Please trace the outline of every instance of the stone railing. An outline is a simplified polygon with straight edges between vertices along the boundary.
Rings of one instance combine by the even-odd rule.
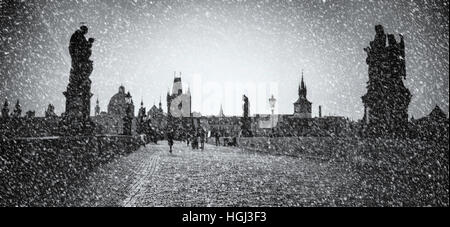
[[[382,181],[373,183],[378,186],[383,185],[391,186],[393,182],[404,191],[408,191],[408,195],[420,198],[424,204],[448,205],[449,163],[449,147],[448,142],[440,142],[403,139],[373,139],[333,137],[292,137],[290,138],[240,138],[239,143],[240,148],[244,151],[303,158],[316,160],[326,164],[330,163],[335,164],[349,171],[360,173],[366,177],[375,175]],[[434,199],[443,197],[446,203]]]
[[[445,150],[449,143],[436,143],[424,141],[407,139],[389,139],[385,138],[379,139],[368,139],[353,137],[281,137],[277,138],[263,137],[256,137],[254,138],[239,138],[238,143],[240,147],[246,150],[277,155],[282,155],[298,157],[299,156],[313,156],[338,161],[350,161],[361,160],[360,158],[374,162],[380,161],[400,163],[408,159],[408,156],[416,156],[421,155],[428,157],[432,156],[437,159],[446,159],[448,163],[449,152]]]
[[[76,193],[78,187],[84,184],[89,173],[97,167],[102,164],[108,163],[116,157],[132,152],[138,149],[141,144],[139,138],[128,136],[97,136],[93,137],[58,137],[36,138],[28,138],[8,140],[4,139],[0,141],[1,145],[0,160],[0,206],[69,206],[74,205],[79,197]]]

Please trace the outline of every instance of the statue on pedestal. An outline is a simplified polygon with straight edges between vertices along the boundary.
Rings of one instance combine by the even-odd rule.
[[[249,100],[247,96],[245,94],[243,97],[243,103],[244,101],[243,108],[243,116],[241,124],[242,136],[245,137],[252,137],[251,124],[251,120],[249,114]]]
[[[64,94],[66,98],[66,110],[64,114],[64,124],[65,132],[71,135],[80,135],[91,134],[93,125],[94,125],[90,119],[90,100],[93,95],[90,91],[91,87],[91,81],[89,78],[93,70],[93,62],[89,59],[92,54],[92,48],[94,41],[93,37],[88,39],[84,36],[89,32],[87,26],[82,26],[71,36],[69,48],[69,52],[72,60],[68,89]]]
[[[385,34],[383,26],[377,25],[375,28],[376,35],[374,40],[370,42],[370,47],[365,48],[367,55],[367,59],[369,80],[367,84],[367,92],[362,98],[365,108],[365,114],[363,119],[364,125],[364,131],[367,136],[390,136],[403,137],[407,135],[408,129],[408,107],[411,101],[411,93],[404,83],[406,76],[405,51],[405,45],[404,38],[401,34],[398,42],[393,34]]]
[[[126,110],[126,114],[123,118],[123,135],[132,135],[132,122],[133,118],[132,105],[133,105],[132,101],[132,97],[129,91],[126,95],[126,106],[127,104]]]

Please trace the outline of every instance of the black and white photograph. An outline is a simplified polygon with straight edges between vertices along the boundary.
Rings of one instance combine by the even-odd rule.
[[[242,213],[233,213],[231,222],[262,223],[271,218],[266,208],[335,207],[449,207],[449,0],[90,0],[0,0],[0,207],[158,207],[181,208],[242,208]],[[173,218],[178,222],[215,224],[219,220],[230,222],[230,215],[225,213],[200,214],[188,211]]]

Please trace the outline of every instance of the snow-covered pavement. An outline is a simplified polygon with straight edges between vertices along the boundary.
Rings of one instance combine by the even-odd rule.
[[[317,159],[267,155],[263,154],[244,152],[237,148],[218,147],[207,145],[204,151],[190,149],[184,144],[176,143],[174,147],[174,153],[170,155],[166,141],[158,145],[148,145],[129,155],[118,159],[112,163],[102,167],[91,176],[87,185],[83,187],[84,197],[82,205],[87,206],[327,206],[358,205],[365,200],[359,199],[355,192],[355,177],[344,171],[338,166]]]

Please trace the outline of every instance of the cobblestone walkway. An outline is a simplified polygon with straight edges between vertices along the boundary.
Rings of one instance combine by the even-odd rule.
[[[122,205],[126,207],[132,207],[136,206],[138,200],[145,196],[146,191],[145,190],[148,184],[150,184],[152,178],[156,173],[158,168],[158,164],[160,157],[156,155],[153,155],[148,158],[143,160],[139,164],[138,162],[136,167],[141,171],[136,173],[136,176],[133,182],[125,200],[124,200]],[[161,150],[158,149],[157,152]]]
[[[166,146],[160,145],[151,145],[153,146],[142,147],[137,151],[125,157],[122,157],[105,166],[101,167],[91,175],[88,182],[85,187],[82,188],[81,192],[84,196],[83,202],[80,204],[83,206],[135,206],[136,203],[136,199],[141,197],[146,184],[148,184],[157,170],[160,157],[156,154],[166,148]]]
[[[246,152],[233,148],[218,147],[207,145],[204,151],[189,149],[185,144],[175,143],[173,154],[169,154],[167,142],[161,142],[160,145],[148,145],[129,155],[118,159],[112,163],[102,167],[91,176],[88,184],[83,189],[84,193],[83,206],[252,206],[323,206],[358,205],[351,201],[349,193],[355,185],[352,181],[353,177],[331,164],[316,159],[268,155]]]

